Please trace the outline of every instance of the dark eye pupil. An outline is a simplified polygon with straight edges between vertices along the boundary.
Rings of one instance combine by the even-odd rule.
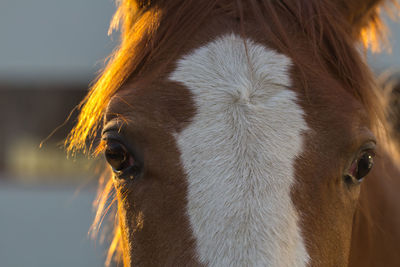
[[[119,171],[125,168],[126,163],[128,156],[127,152],[123,146],[121,144],[117,143],[109,143],[107,147],[105,153],[105,155],[106,159],[111,166],[115,171]]]
[[[356,177],[359,181],[360,180],[367,175],[372,168],[374,162],[373,161],[373,154],[368,152],[367,152],[359,159],[357,169]]]

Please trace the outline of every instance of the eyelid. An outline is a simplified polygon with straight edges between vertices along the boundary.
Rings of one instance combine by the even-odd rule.
[[[109,132],[122,133],[124,130],[124,125],[126,125],[119,120],[113,120],[111,121],[110,121],[104,125],[101,135],[103,136],[107,133]]]
[[[114,130],[111,130],[111,129],[102,133],[102,135],[101,139],[105,141],[114,140],[119,142],[123,144],[125,143],[124,140],[124,139],[119,133]]]
[[[366,151],[371,151],[375,152],[376,148],[377,145],[375,140],[371,140],[367,142],[362,145],[359,150],[358,155],[359,155]]]

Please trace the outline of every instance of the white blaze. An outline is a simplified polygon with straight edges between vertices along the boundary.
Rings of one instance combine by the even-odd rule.
[[[294,162],[302,150],[302,134],[307,128],[302,109],[296,102],[296,95],[290,88],[291,82],[288,74],[291,62],[287,57],[252,41],[230,34],[217,39],[185,56],[178,61],[176,70],[171,74],[170,79],[181,83],[187,87],[193,95],[197,111],[191,123],[176,136],[182,162],[188,181],[187,212],[196,241],[197,254],[201,262],[210,266],[305,266],[309,260],[298,224],[298,217],[290,196],[291,189],[294,183]]]

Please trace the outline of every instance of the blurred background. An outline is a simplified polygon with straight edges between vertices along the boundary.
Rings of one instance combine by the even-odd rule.
[[[82,156],[67,160],[65,152],[62,147],[62,142],[73,125],[74,117],[65,126],[61,128],[39,148],[39,144],[57,127],[63,123],[72,109],[77,105],[86,93],[89,85],[103,65],[104,60],[117,44],[118,36],[107,37],[108,26],[115,8],[113,0],[71,0],[67,1],[53,0],[0,0],[0,7],[0,169],[0,266],[103,266],[105,250],[104,246],[89,239],[87,235],[93,216],[91,204],[95,196],[96,182],[98,175],[95,162]],[[391,76],[395,81],[400,69],[400,23],[388,22],[391,32],[392,53],[368,54],[369,63],[376,74],[386,73],[388,69],[393,70]]]
[[[81,100],[86,93],[89,85],[104,64],[104,60],[117,44],[118,37],[107,37],[108,25],[116,8],[112,0],[70,0],[66,1],[54,0],[0,0],[0,186],[0,267],[19,266],[43,267],[48,266],[103,266],[105,255],[104,246],[90,239],[87,234],[93,218],[92,202],[95,197],[98,172],[94,163],[83,156],[67,160],[61,143],[74,123],[69,123],[60,129],[39,148],[39,144],[57,127],[63,123],[71,111]]]

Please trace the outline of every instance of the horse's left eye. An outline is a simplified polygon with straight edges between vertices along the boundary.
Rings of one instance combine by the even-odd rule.
[[[365,151],[361,156],[358,161],[357,166],[356,172],[354,177],[359,181],[360,181],[369,173],[373,166],[374,162],[374,152],[372,151]]]
[[[352,164],[348,173],[345,177],[347,182],[357,183],[362,181],[365,176],[369,173],[373,166],[375,153],[373,150],[364,150],[359,156]]]

